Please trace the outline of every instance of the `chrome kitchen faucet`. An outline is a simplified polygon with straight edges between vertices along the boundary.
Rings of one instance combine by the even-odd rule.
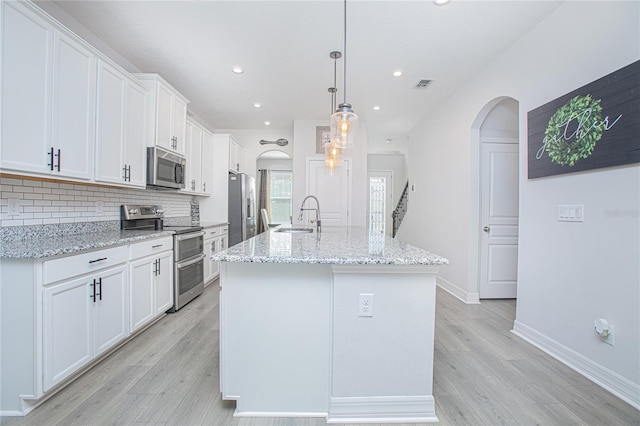
[[[317,232],[320,233],[321,231],[321,219],[319,203],[318,198],[312,195],[307,195],[304,199],[301,205],[298,220],[302,220],[303,212],[306,210],[314,210],[316,213],[316,217],[315,221],[317,226]],[[305,203],[307,199],[312,198],[313,198],[316,202],[316,208],[304,208]],[[313,220],[310,222],[313,223]]]

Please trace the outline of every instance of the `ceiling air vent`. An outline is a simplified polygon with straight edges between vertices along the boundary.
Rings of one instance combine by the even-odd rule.
[[[429,79],[423,79],[419,81],[414,88],[417,89],[424,89],[433,81]]]

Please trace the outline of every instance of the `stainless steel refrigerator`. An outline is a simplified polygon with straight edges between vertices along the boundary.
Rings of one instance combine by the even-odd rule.
[[[229,247],[250,238],[256,235],[257,216],[256,215],[256,198],[255,179],[251,176],[243,173],[237,174],[229,173],[228,210],[229,234],[228,238]]]

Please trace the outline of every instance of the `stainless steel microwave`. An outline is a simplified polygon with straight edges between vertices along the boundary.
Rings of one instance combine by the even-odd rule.
[[[149,147],[147,150],[147,187],[154,189],[159,189],[168,188],[181,189],[185,187],[184,179],[185,181],[186,160],[184,157],[159,147]]]

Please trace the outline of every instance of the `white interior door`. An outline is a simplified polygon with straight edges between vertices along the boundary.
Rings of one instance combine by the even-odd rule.
[[[390,171],[368,171],[368,190],[367,215],[369,228],[371,228],[372,215],[382,214],[384,218],[385,235],[392,236],[392,213],[395,206],[393,206],[393,172],[389,170]],[[379,202],[372,203],[372,189],[375,192],[376,183],[382,183],[385,192],[381,194],[382,198]]]
[[[345,159],[343,165],[333,170],[333,173],[327,169],[324,163],[324,159],[307,159],[307,190],[306,195],[313,195],[317,197],[319,201],[321,214],[322,226],[346,226],[350,225],[349,214],[350,190],[351,184],[350,175],[350,159]],[[314,219],[314,211],[306,211],[303,217],[304,222],[309,223],[310,219]],[[306,207],[315,207],[313,200],[308,200]]]
[[[507,139],[502,143],[489,142],[481,141],[481,216],[482,220],[480,234],[480,298],[516,298],[518,246],[518,140]]]

